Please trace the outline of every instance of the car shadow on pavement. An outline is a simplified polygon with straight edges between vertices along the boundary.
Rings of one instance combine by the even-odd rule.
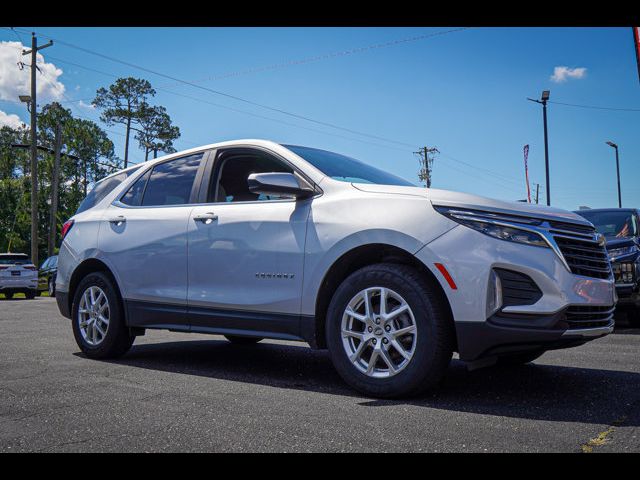
[[[454,360],[439,388],[418,397],[404,400],[382,400],[369,398],[359,394],[345,384],[334,369],[326,351],[315,351],[307,347],[288,344],[262,343],[249,346],[234,345],[220,340],[195,341],[141,344],[133,347],[128,354],[112,363],[154,370],[248,383],[352,397],[362,406],[379,408],[407,405],[452,411],[538,420],[603,424],[615,424],[623,421],[625,425],[640,426],[640,415],[634,413],[640,409],[640,374],[635,372],[551,365],[541,363],[512,367],[490,367],[469,372],[463,362]]]

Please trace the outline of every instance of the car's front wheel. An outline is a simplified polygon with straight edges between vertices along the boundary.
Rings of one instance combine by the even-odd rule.
[[[334,366],[346,382],[365,394],[385,398],[414,395],[434,386],[441,380],[451,360],[455,339],[453,324],[447,309],[433,284],[411,267],[404,265],[383,263],[365,267],[351,274],[337,289],[329,306],[326,319],[327,343]]]
[[[48,281],[48,292],[50,297],[54,297],[55,295],[55,280],[52,276]]]
[[[82,352],[91,358],[116,358],[127,352],[131,346],[134,339],[125,323],[123,307],[113,281],[109,276],[101,272],[95,272],[88,275],[81,280],[74,297],[72,308],[72,324],[75,339]]]

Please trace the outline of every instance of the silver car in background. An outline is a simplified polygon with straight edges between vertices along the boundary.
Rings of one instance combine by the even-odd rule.
[[[260,140],[242,140],[215,144],[177,153],[121,171],[99,182],[74,217],[67,222],[59,256],[55,295],[61,312],[71,319],[75,338],[82,351],[91,358],[116,357],[125,353],[146,328],[225,335],[233,343],[251,344],[265,338],[306,341],[314,348],[328,348],[335,368],[350,385],[371,396],[389,397],[412,395],[438,384],[455,352],[472,366],[527,363],[552,349],[579,345],[612,332],[616,298],[613,280],[603,241],[588,221],[570,211],[417,187],[402,179],[345,156],[327,151]]]
[[[38,289],[38,274],[37,269],[26,254],[20,253],[0,253],[0,293],[4,294],[6,299],[11,299],[16,294],[23,293],[27,299],[32,299],[39,294]]]

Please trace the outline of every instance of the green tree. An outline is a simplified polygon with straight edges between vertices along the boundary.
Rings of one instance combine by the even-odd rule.
[[[146,104],[147,97],[155,95],[155,91],[147,80],[129,77],[127,78],[120,78],[107,88],[102,87],[97,90],[93,104],[102,111],[100,119],[108,125],[121,124],[126,126],[124,160],[124,166],[128,167],[128,155],[130,134],[132,126],[140,125],[141,115],[140,109]]]
[[[133,128],[136,130],[135,139],[138,140],[140,148],[145,151],[145,161],[147,161],[151,150],[156,154],[158,150],[167,153],[172,153],[176,151],[173,145],[173,141],[180,137],[180,132],[179,127],[173,125],[170,117],[163,106],[151,106],[145,103],[141,106],[139,122],[140,122],[140,128]]]

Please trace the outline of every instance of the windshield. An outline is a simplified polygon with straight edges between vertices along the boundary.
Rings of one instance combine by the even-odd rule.
[[[306,147],[287,145],[282,145],[301,157],[326,175],[336,180],[347,182],[376,184],[402,186],[417,186],[408,181],[389,173],[371,166],[358,160],[336,153],[318,149]]]
[[[26,265],[31,263],[30,259],[26,256],[20,255],[2,255],[0,258],[0,265]]]
[[[607,238],[619,238],[633,236],[638,234],[635,216],[632,211],[591,211],[582,210],[577,213],[595,225],[596,230]]]

